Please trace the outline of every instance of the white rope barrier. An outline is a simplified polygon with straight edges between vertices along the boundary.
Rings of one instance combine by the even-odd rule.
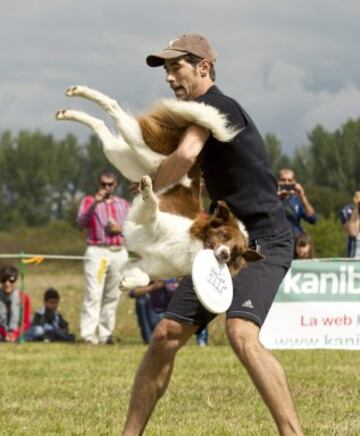
[[[39,254],[28,254],[30,253],[18,254],[10,253],[8,254],[0,254],[0,258],[10,259],[13,258],[20,259],[25,258],[29,258],[40,257],[45,259],[64,260],[79,260],[90,259],[86,256],[70,255],[61,255]],[[334,261],[347,261],[345,262],[359,261],[359,258],[349,258],[333,257],[331,258],[323,258],[303,259],[302,262],[313,262]]]
[[[0,258],[4,258],[9,259],[14,258],[18,259],[29,258],[37,258],[35,257],[47,259],[66,260],[82,260],[87,259],[89,258],[84,256],[68,255],[60,255],[38,254],[31,254],[25,253],[27,254],[0,254]]]

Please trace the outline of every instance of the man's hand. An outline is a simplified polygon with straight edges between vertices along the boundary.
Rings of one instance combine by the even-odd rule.
[[[278,197],[281,199],[279,200],[283,200],[289,196],[289,191],[286,190],[279,187],[278,192],[277,191]]]
[[[296,183],[294,189],[295,190],[290,192],[293,193],[299,197],[302,201],[304,199],[305,195],[304,189],[300,183]]]
[[[94,198],[96,203],[99,203],[109,198],[109,194],[105,189],[101,189],[95,194]]]
[[[353,202],[355,207],[359,207],[360,203],[360,191],[356,191],[353,198]]]
[[[360,229],[360,218],[359,214],[360,210],[360,191],[356,191],[353,198],[353,202],[354,206],[350,218],[345,222],[344,227],[347,234],[351,237],[357,237],[359,233]]]
[[[115,222],[111,220],[110,219],[106,227],[106,231],[110,234],[113,235],[117,235],[122,233],[122,228],[121,224]]]
[[[307,198],[304,189],[300,183],[296,183],[294,189],[293,193],[298,196],[301,201],[303,204],[305,211],[305,213],[307,217],[311,217],[315,215],[315,210],[314,208]]]

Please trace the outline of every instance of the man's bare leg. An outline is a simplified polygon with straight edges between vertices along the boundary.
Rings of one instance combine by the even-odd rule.
[[[128,413],[124,428],[123,435],[130,436],[134,436],[141,435],[154,409],[157,402],[165,392],[169,383],[172,371],[176,353],[186,342],[199,327],[184,325],[172,320],[163,319],[155,329],[150,345],[141,362],[136,375],[132,390]]]
[[[294,404],[289,389],[284,371],[280,364],[272,354],[266,349],[262,345],[259,341],[259,327],[251,321],[236,318],[227,320],[227,332],[230,343],[235,353],[248,372],[251,378],[269,409],[276,423],[280,435],[284,436],[297,435],[301,435],[302,433],[299,421],[297,417]]]

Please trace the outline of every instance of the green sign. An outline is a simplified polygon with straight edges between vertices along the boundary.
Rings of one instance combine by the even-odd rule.
[[[341,301],[345,302],[352,301],[360,302],[360,259],[347,260],[317,260],[301,261],[297,260],[293,261],[291,268],[285,277],[280,287],[275,301],[279,302],[320,301],[337,302]]]

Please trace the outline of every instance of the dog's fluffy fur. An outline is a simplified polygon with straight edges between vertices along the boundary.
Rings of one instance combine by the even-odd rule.
[[[140,194],[135,197],[124,227],[124,233],[128,249],[138,254],[141,258],[127,267],[121,285],[124,289],[147,285],[151,279],[186,275],[190,273],[193,260],[198,251],[204,248],[213,248],[216,256],[219,260],[227,263],[232,274],[236,274],[246,261],[260,260],[261,256],[253,250],[249,250],[246,231],[242,225],[230,212],[225,204],[220,204],[215,212],[214,216],[204,216],[201,212],[200,183],[200,170],[197,164],[176,184],[157,194],[153,193],[151,177],[155,175],[165,157],[175,151],[186,128],[192,124],[196,124],[209,130],[213,136],[223,142],[230,141],[238,131],[227,126],[226,117],[218,112],[216,108],[201,103],[172,100],[160,100],[149,114],[135,118],[122,110],[116,101],[99,92],[83,86],[76,86],[68,89],[66,95],[84,97],[98,104],[114,120],[117,132],[116,136],[109,131],[103,122],[83,112],[71,110],[64,110],[57,112],[56,119],[77,121],[90,127],[102,141],[104,152],[111,163],[129,180],[136,182],[140,180]]]

